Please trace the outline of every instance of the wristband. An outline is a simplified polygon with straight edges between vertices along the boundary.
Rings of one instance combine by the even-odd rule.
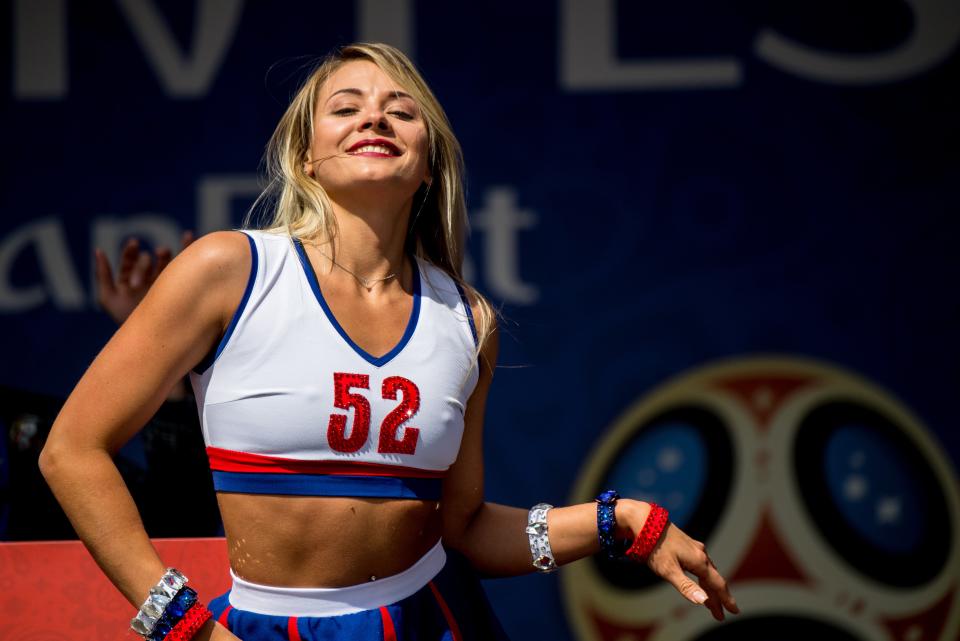
[[[168,568],[156,585],[151,588],[147,598],[143,603],[137,614],[131,621],[130,627],[138,634],[146,638],[152,635],[158,622],[164,614],[169,604],[178,594],[188,581],[187,577],[174,568]]]
[[[597,529],[601,550],[605,552],[608,558],[613,559],[618,557],[622,552],[622,546],[617,545],[615,538],[616,524],[615,507],[620,495],[614,490],[607,490],[596,496],[597,510]]]
[[[667,510],[654,503],[641,530],[626,553],[630,559],[644,563],[657,544],[668,524],[668,514]]]
[[[166,641],[190,641],[207,621],[212,618],[212,614],[208,608],[201,603],[197,602],[194,606],[189,609],[180,620],[163,639]]]
[[[150,641],[163,641],[168,638],[172,631],[194,607],[197,603],[197,593],[189,587],[184,587],[170,602],[163,614],[157,622],[151,635],[146,638]]]
[[[538,503],[529,510],[526,530],[532,557],[532,566],[541,573],[549,573],[555,571],[557,567],[549,541],[547,521],[547,514],[553,506],[545,503]]]

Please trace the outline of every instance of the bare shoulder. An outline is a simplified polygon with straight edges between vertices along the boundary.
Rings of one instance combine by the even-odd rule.
[[[246,274],[250,268],[252,259],[250,246],[247,235],[238,231],[218,231],[202,236],[190,245],[171,263],[171,268],[179,262],[181,269],[197,270],[199,276],[213,279],[230,278],[236,273]]]
[[[77,386],[62,414],[71,426],[69,433],[83,434],[107,444],[112,452],[146,422],[161,404],[171,386],[206,356],[215,347],[241,298],[248,279],[252,262],[250,247],[244,234],[237,232],[217,232],[203,237],[192,243],[162,271],[143,299],[98,355]]]
[[[195,241],[180,253],[161,274],[135,313],[148,314],[154,317],[171,316],[182,323],[194,318],[202,324],[223,325],[234,311],[242,296],[250,274],[252,259],[250,244],[245,233],[233,231],[221,231],[205,235]]]

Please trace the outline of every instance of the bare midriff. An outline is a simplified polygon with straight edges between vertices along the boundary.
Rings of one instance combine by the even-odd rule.
[[[230,565],[236,575],[252,583],[290,587],[345,587],[396,574],[410,567],[438,542],[441,532],[440,502],[405,499],[260,495],[233,493],[219,493],[218,498],[226,535]]]

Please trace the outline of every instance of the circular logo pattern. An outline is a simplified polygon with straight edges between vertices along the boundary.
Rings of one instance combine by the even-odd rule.
[[[567,567],[561,575],[563,594],[575,634],[583,641],[721,641],[746,638],[809,639],[855,641],[955,641],[960,630],[960,500],[957,477],[928,430],[894,397],[862,378],[829,364],[788,357],[740,358],[706,366],[676,378],[642,397],[609,428],[587,459],[573,490],[572,502],[588,502],[603,489],[617,489],[623,496],[658,502],[670,511],[672,521],[708,546],[712,558],[730,582],[744,613],[719,626],[705,612],[688,606],[673,588],[641,566],[598,557]]]

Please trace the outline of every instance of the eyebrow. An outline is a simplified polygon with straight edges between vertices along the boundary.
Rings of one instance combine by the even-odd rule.
[[[355,88],[344,88],[334,92],[328,99],[328,101],[337,95],[344,93],[358,96],[362,96],[363,94],[362,90]],[[405,92],[399,90],[391,92],[394,98],[403,98],[414,99],[410,95]]]

